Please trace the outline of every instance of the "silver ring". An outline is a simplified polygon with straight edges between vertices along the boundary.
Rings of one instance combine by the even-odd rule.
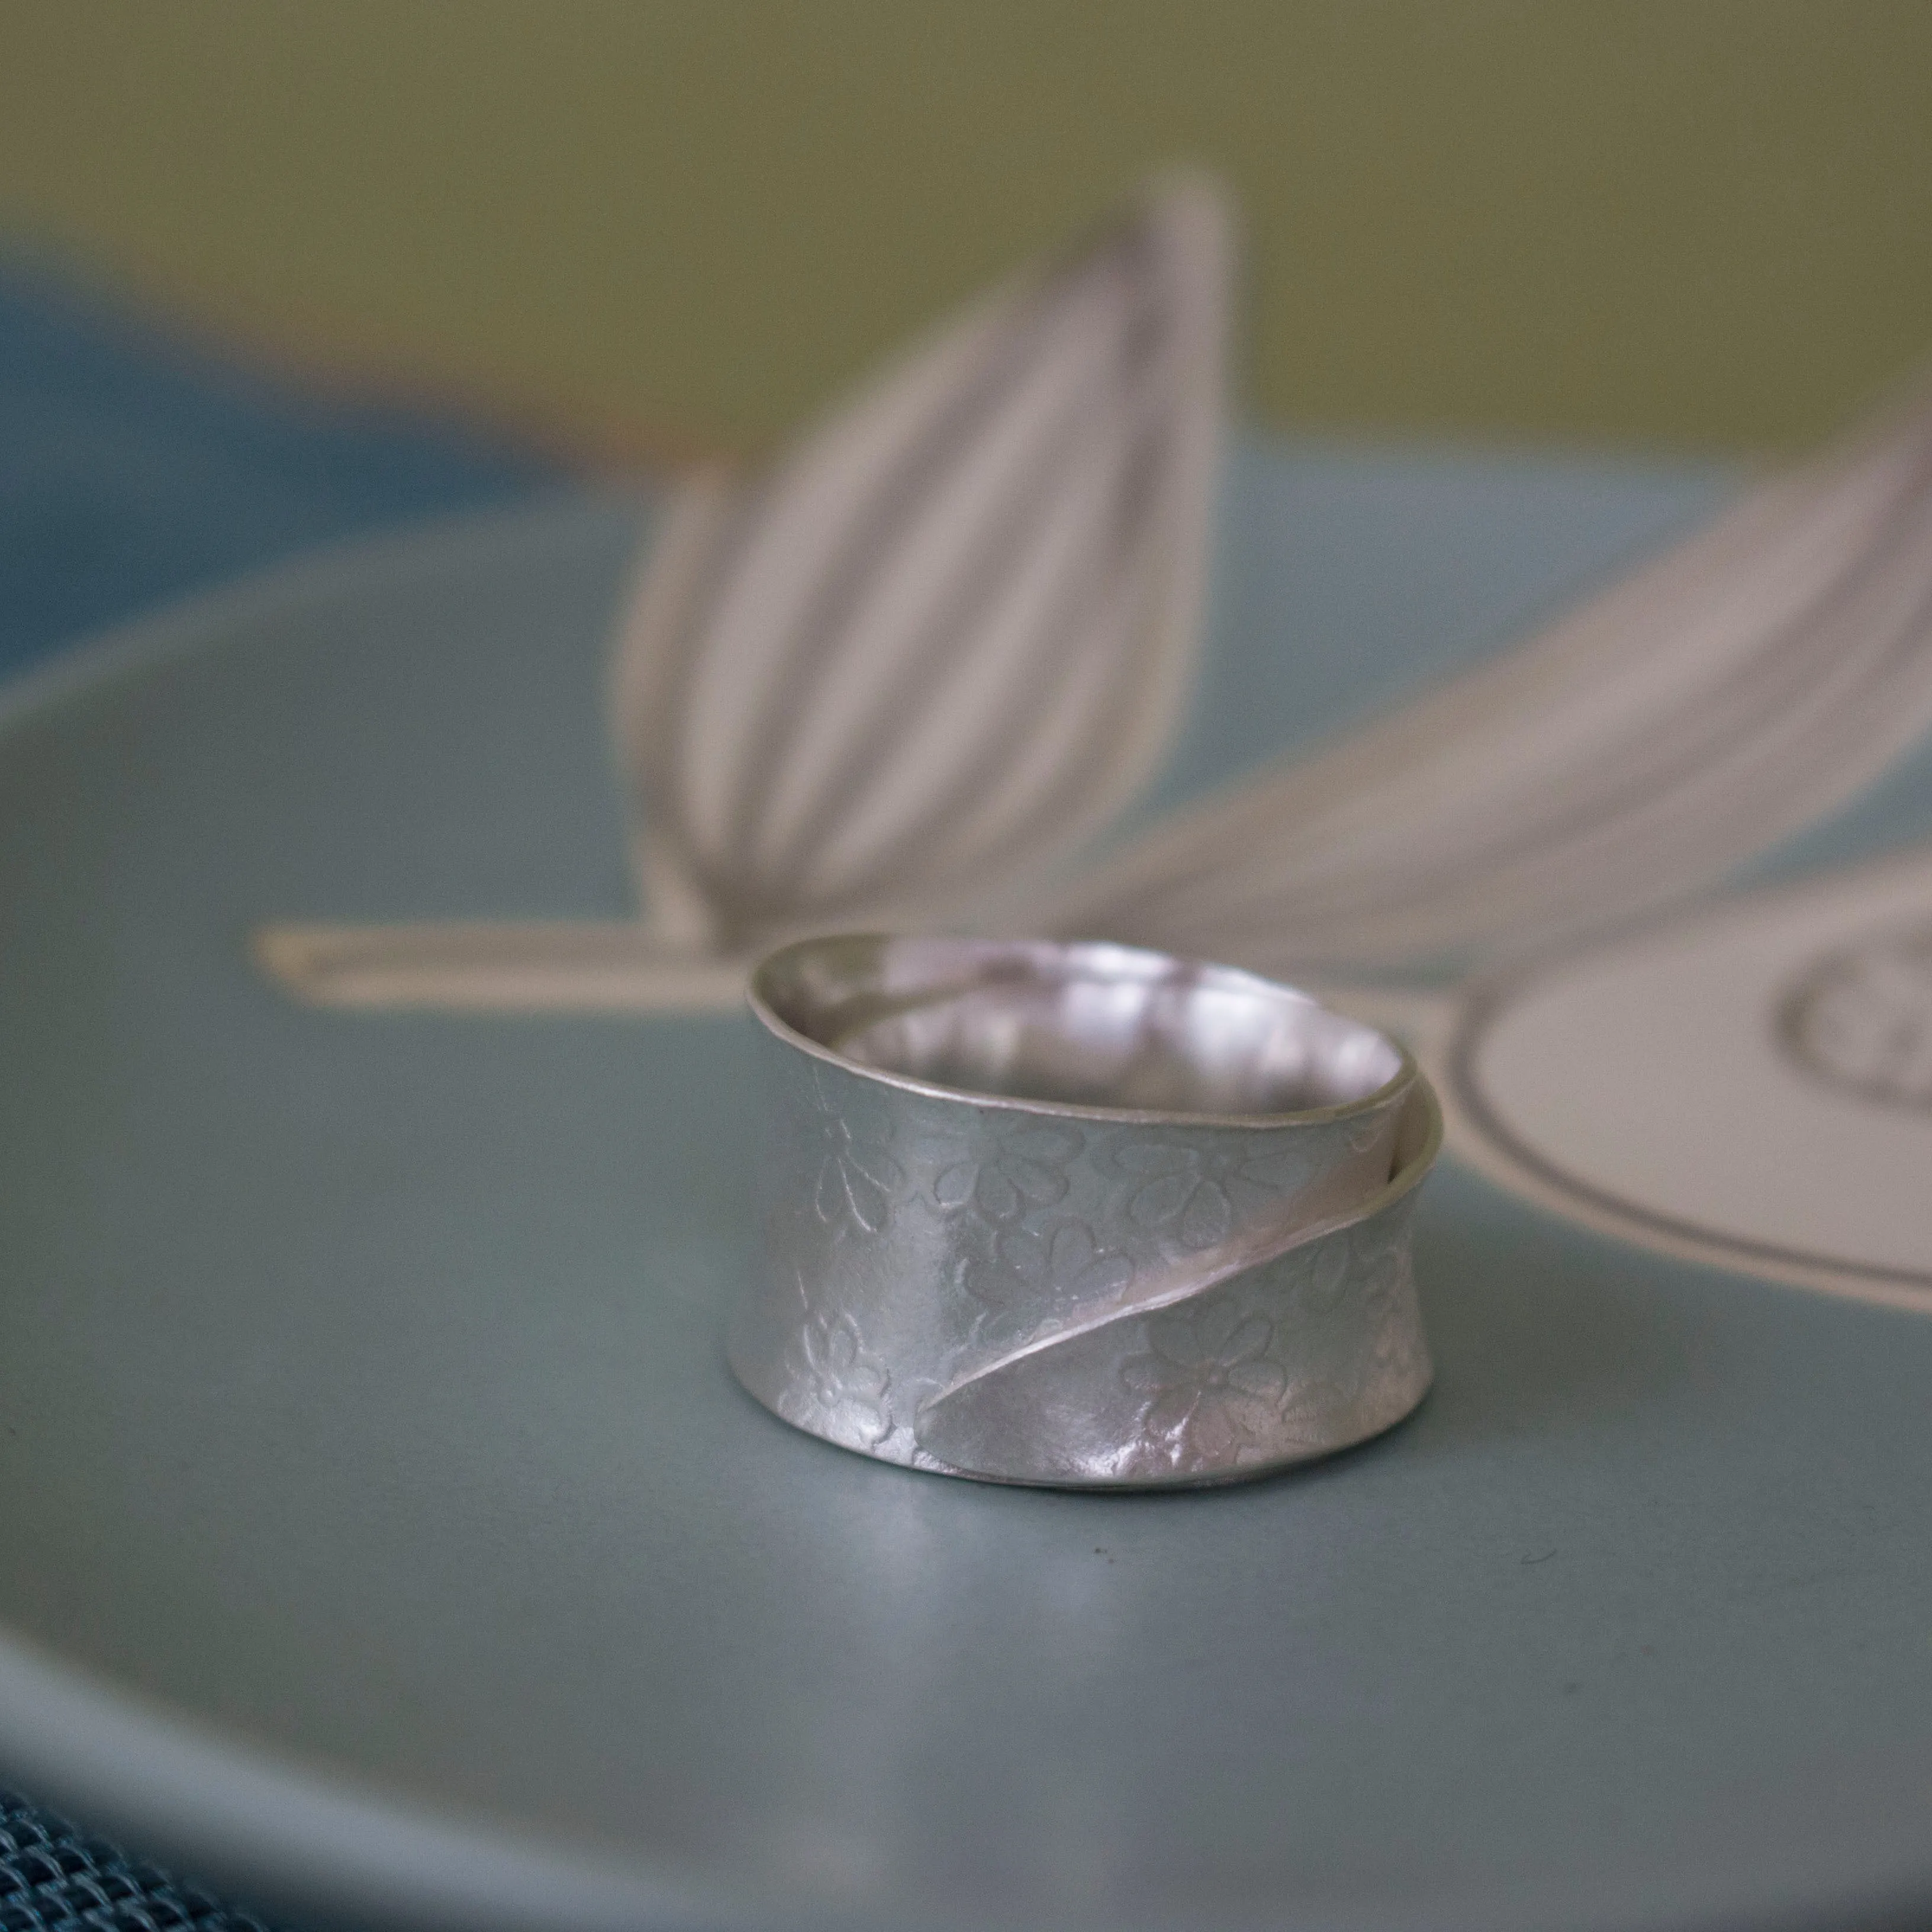
[[[737,1315],[730,1360],[747,1390],[788,1422],[847,1448],[926,1471],[1016,1483],[1088,1487],[1196,1484],[1244,1478],[1329,1454],[1390,1428],[1420,1400],[1432,1374],[1412,1274],[1410,1228],[1417,1188],[1440,1147],[1441,1117],[1429,1084],[1398,1043],[1294,990],[1235,970],[1114,945],[855,937],[812,939],[775,952],[752,974],[749,1004],[760,1025],[766,1100],[760,1279]]]

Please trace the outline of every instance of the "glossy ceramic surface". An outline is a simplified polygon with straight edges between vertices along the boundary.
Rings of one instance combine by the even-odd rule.
[[[314,567],[183,613],[17,700],[0,742],[0,1760],[10,1778],[254,1899],[333,1922],[532,1928],[1346,1927],[1379,1931],[1858,1923],[1931,1909],[1932,1648],[1927,1646],[1932,1323],[1642,1254],[1534,1210],[1445,1162],[1415,1228],[1437,1390],[1402,1430],[1311,1470],[1202,1496],[1092,1497],[946,1482],[836,1454],[770,1418],[732,1383],[722,1340],[752,1253],[738,1149],[753,1125],[751,1028],[743,1019],[380,1016],[300,1008],[254,971],[246,936],[271,918],[615,917],[629,900],[599,708],[604,640],[638,528],[632,506],[575,503]],[[1705,500],[1699,478],[1556,466],[1249,453],[1232,500],[1216,638],[1165,796],[1178,797],[1497,637],[1560,588]]]

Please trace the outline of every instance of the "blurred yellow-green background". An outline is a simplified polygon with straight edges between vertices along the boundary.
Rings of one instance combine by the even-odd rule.
[[[1148,166],[1185,158],[1217,168],[1240,196],[1249,238],[1247,399],[1268,420],[1328,430],[1726,449],[1793,448],[1822,434],[1932,352],[1932,4],[1918,0],[0,0],[0,232],[158,300],[163,308],[358,381],[427,384],[597,440],[673,450],[762,443],[948,303],[1104,206]]]

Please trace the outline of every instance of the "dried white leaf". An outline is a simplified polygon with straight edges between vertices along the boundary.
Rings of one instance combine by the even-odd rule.
[[[1572,611],[1540,637],[1326,748],[1234,788],[1145,837],[1089,877],[1056,911],[1057,926],[1275,970],[1387,972],[1438,958],[1480,961],[1598,928],[1700,888],[1854,797],[1932,728],[1932,409],[1920,405],[1810,468],[1759,488],[1682,545]]]

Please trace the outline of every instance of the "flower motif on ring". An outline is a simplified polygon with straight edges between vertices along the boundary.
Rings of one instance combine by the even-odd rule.
[[[1412,1271],[1405,1243],[1395,1240],[1360,1263],[1367,1278],[1364,1302],[1371,1338],[1367,1373],[1385,1383],[1405,1384],[1425,1371],[1426,1354],[1414,1292]]]
[[[809,1312],[794,1342],[794,1382],[808,1390],[814,1419],[839,1438],[874,1448],[891,1432],[892,1425],[886,1401],[890,1384],[890,1372],[865,1348],[858,1327],[849,1312]]]
[[[933,1184],[934,1198],[946,1210],[958,1210],[971,1204],[986,1221],[997,1226],[1016,1221],[1031,1209],[1053,1205],[1065,1198],[1071,1185],[1066,1168],[1081,1150],[1084,1140],[1078,1129],[1026,1113],[999,1117],[960,1143],[946,1143]]]
[[[1002,1230],[995,1244],[1000,1268],[974,1270],[966,1278],[969,1292],[989,1305],[1004,1310],[1021,1303],[1041,1316],[1058,1314],[1114,1298],[1128,1286],[1135,1275],[1134,1264],[1127,1257],[1101,1247],[1087,1222],[1069,1217],[1038,1234],[1018,1226]]]
[[[1176,1467],[1222,1464],[1274,1424],[1288,1383],[1285,1371],[1267,1355],[1274,1334],[1271,1321],[1257,1313],[1243,1317],[1232,1302],[1224,1298],[1211,1298],[1192,1309],[1153,1317],[1146,1326],[1150,1352],[1128,1358],[1120,1366],[1121,1379],[1130,1390],[1146,1398],[1141,1426]]]
[[[1412,1281],[1406,1244],[1386,1237],[1365,1238],[1360,1229],[1357,1230],[1352,1267],[1361,1281],[1364,1304],[1372,1319],[1381,1319],[1405,1300]]]
[[[1198,1145],[1131,1143],[1117,1150],[1114,1161],[1132,1183],[1126,1206],[1128,1216],[1138,1227],[1172,1236],[1184,1249],[1195,1252],[1216,1245],[1232,1232],[1239,1212],[1277,1197],[1306,1178],[1300,1156],[1286,1148],[1256,1148],[1251,1142],[1238,1140]]]
[[[1318,1322],[1336,1312],[1358,1286],[1359,1267],[1358,1244],[1352,1232],[1331,1234],[1313,1243],[1300,1251],[1296,1272],[1299,1276],[1294,1291],[1293,1306],[1298,1316]]]
[[[851,1108],[844,1110],[830,1102],[821,1085],[817,1093],[820,1156],[812,1198],[818,1219],[828,1226],[876,1235],[887,1226],[892,1205],[905,1186],[905,1174],[885,1144],[890,1137],[890,1124],[881,1112],[855,1096]]]

